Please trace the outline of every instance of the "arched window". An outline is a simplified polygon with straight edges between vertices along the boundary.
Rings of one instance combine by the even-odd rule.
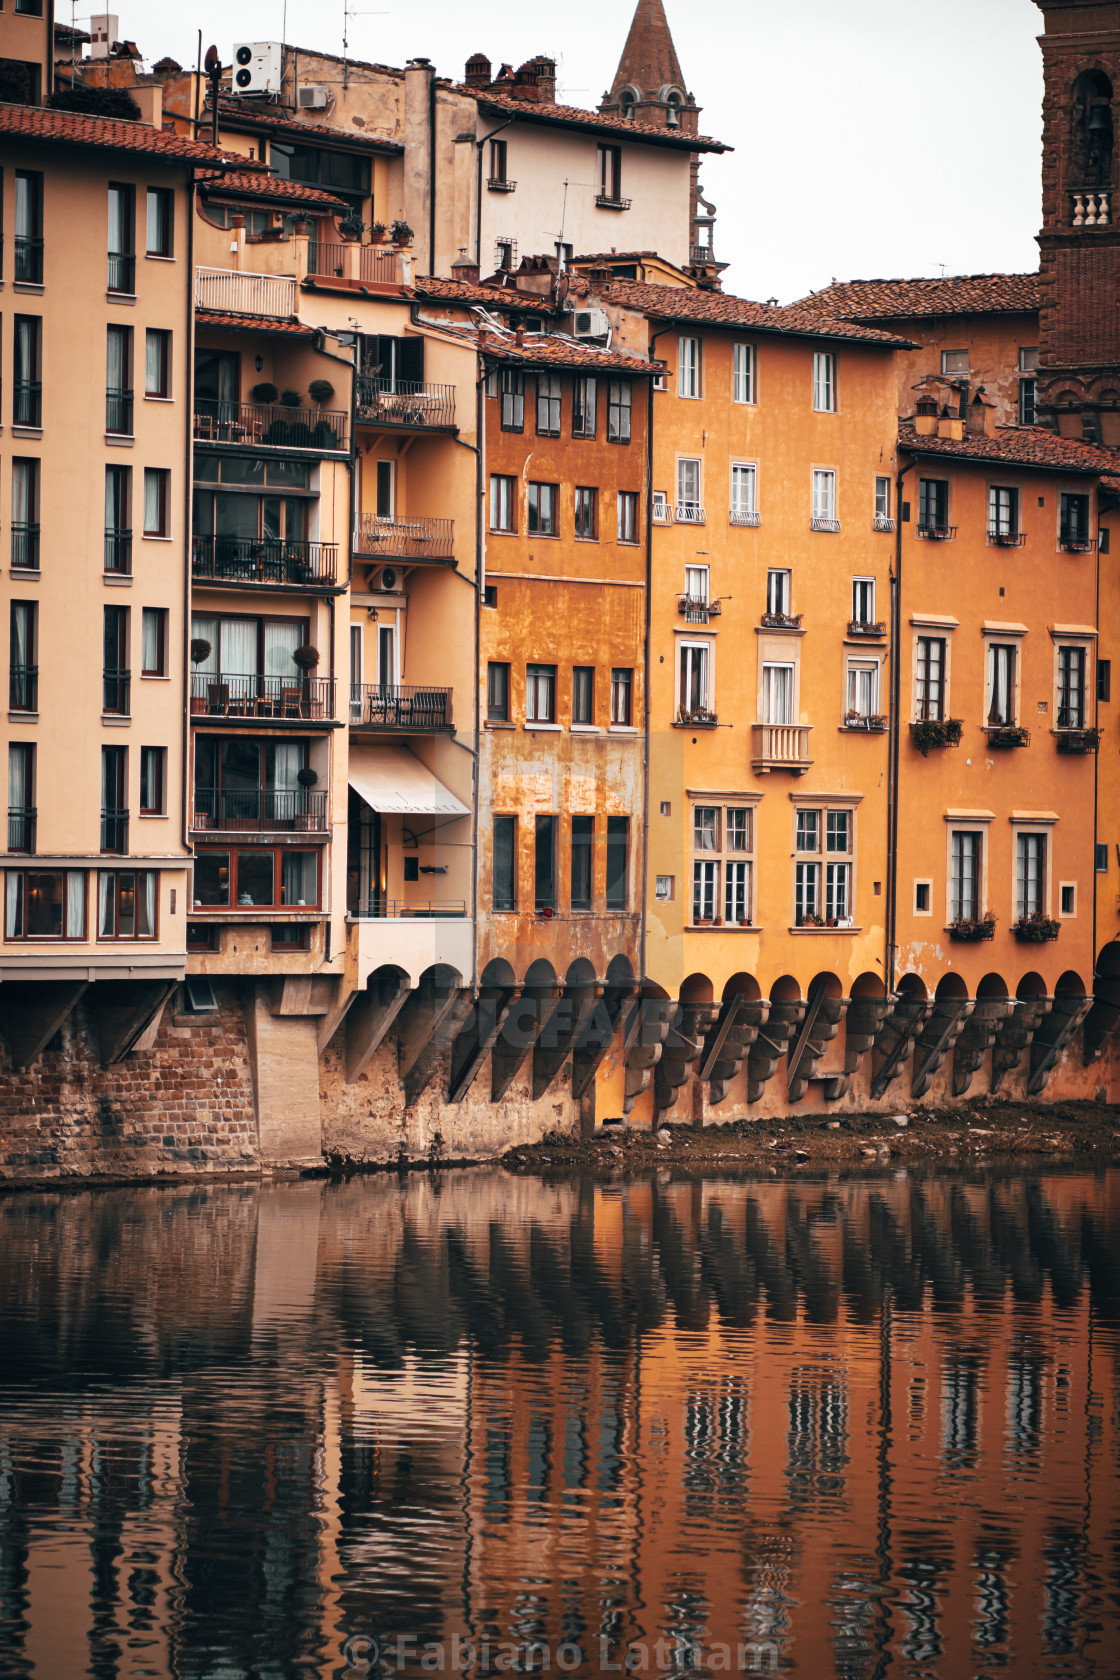
[[[669,128],[676,128],[680,126],[681,99],[679,94],[674,92],[669,94],[666,103],[666,123]]]
[[[620,105],[620,114],[623,119],[632,119],[634,114],[635,104],[632,94],[625,93],[621,96]]]
[[[1112,85],[1108,77],[1100,70],[1087,70],[1079,76],[1074,86],[1071,110],[1071,134],[1070,157],[1073,176],[1066,185],[1071,189],[1090,187],[1106,188],[1111,185],[1113,144]]]

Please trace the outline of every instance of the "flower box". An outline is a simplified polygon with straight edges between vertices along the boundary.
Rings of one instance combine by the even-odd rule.
[[[1040,911],[1028,916],[1021,917],[1012,923],[1012,931],[1018,942],[1031,943],[1053,942],[1059,938],[1060,924],[1057,919],[1046,917]]]
[[[990,915],[980,919],[958,918],[951,923],[948,930],[951,940],[958,942],[977,942],[993,940],[996,921],[995,915]]]
[[[851,620],[848,625],[848,632],[851,636],[882,637],[886,634],[886,623],[882,621],[871,622]]]
[[[1094,727],[1082,729],[1059,728],[1056,732],[1057,747],[1060,752],[1076,754],[1097,751],[1100,743],[1101,729]]]
[[[813,914],[805,914],[797,918],[797,925],[800,926],[822,928],[825,926],[824,918]]]
[[[716,713],[704,710],[690,712],[683,711],[678,714],[678,722],[683,725],[713,727],[717,725],[718,718]]]
[[[923,756],[927,756],[931,749],[949,746],[959,746],[962,736],[963,720],[957,719],[934,720],[928,719],[909,724],[912,742]]]
[[[794,615],[790,614],[765,612],[761,616],[760,624],[764,628],[800,628],[802,621],[803,614]]]
[[[1029,745],[1030,733],[1028,729],[1018,726],[1001,726],[988,728],[988,745],[992,748],[1015,748]]]

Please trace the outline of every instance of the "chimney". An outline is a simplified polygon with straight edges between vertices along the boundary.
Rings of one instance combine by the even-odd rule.
[[[993,437],[995,430],[995,403],[985,394],[983,386],[979,386],[969,407],[967,417],[967,428],[970,435],[976,436]]]
[[[515,331],[514,340],[515,345],[520,348],[524,346],[524,334],[522,325],[518,324]]]
[[[458,256],[451,268],[451,277],[455,280],[468,285],[478,285],[480,277],[480,270],[478,265],[471,260],[465,248],[461,248]]]
[[[957,441],[963,441],[965,430],[965,423],[958,417],[952,416],[946,409],[937,422],[937,435],[942,438]]]
[[[484,54],[474,53],[466,62],[464,81],[467,87],[477,89],[485,89],[491,84],[491,62]]]

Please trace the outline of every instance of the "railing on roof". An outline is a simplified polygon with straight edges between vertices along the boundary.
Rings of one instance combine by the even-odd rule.
[[[197,267],[195,279],[195,307],[216,313],[226,313],[289,319],[296,314],[297,283],[295,277],[227,271]]]
[[[1111,193],[1109,189],[1094,188],[1071,191],[1072,209],[1071,221],[1073,226],[1105,226],[1111,224]]]
[[[410,279],[411,257],[392,248],[331,241],[312,241],[308,248],[308,274],[324,278],[335,277],[371,284],[403,285]]]

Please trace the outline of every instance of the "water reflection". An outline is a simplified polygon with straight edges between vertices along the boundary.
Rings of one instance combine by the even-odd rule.
[[[14,1196],[0,1204],[0,1674],[13,1677],[216,1680],[544,1668],[577,1673],[787,1671],[856,1680],[891,1674],[989,1680],[997,1673],[1113,1676],[1120,1639],[1115,1596],[1120,1179],[1116,1174],[663,1181],[607,1185],[510,1179],[496,1172],[321,1183]]]

